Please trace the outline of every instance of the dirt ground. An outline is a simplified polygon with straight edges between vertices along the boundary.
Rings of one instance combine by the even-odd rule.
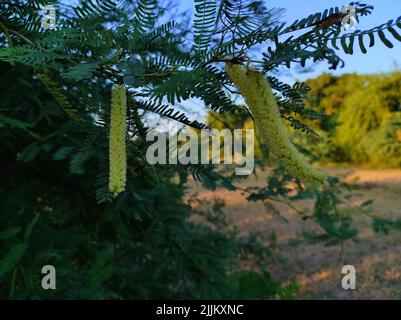
[[[189,190],[192,194],[196,193],[198,198],[207,200],[220,199],[224,200],[225,204],[224,212],[233,224],[244,234],[250,231],[257,234],[262,239],[269,241],[272,231],[276,233],[278,246],[276,250],[277,255],[284,258],[284,262],[271,262],[267,267],[276,279],[285,282],[296,278],[300,285],[299,299],[401,299],[401,232],[393,232],[388,235],[377,235],[372,230],[369,219],[355,210],[355,226],[361,231],[355,239],[347,241],[342,248],[338,246],[326,247],[322,244],[303,244],[294,245],[292,240],[299,237],[299,233],[306,229],[310,230],[317,227],[300,219],[299,215],[285,205],[275,205],[287,222],[274,216],[260,203],[250,202],[239,192],[234,192],[221,189],[212,192],[203,190],[195,185]],[[361,188],[358,192],[362,195],[355,204],[373,198],[372,213],[387,218],[401,218],[401,170],[373,170],[348,168],[350,169],[333,169],[327,170],[331,175],[335,175],[346,181],[360,184]],[[341,288],[341,270],[344,265],[353,265],[356,270],[356,277],[357,289],[348,291]],[[265,180],[263,174],[256,178],[252,177],[242,183],[242,187],[258,184]],[[311,209],[312,201],[300,201],[295,204],[298,208]]]

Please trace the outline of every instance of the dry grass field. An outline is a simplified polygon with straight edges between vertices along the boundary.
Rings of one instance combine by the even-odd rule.
[[[298,215],[286,205],[279,204],[276,206],[285,220],[272,216],[262,203],[248,202],[240,192],[234,192],[220,189],[213,192],[203,190],[194,183],[191,187],[189,193],[201,199],[207,200],[222,199],[225,203],[224,211],[231,223],[239,228],[241,236],[251,231],[268,242],[273,231],[277,236],[277,245],[276,254],[283,259],[271,262],[267,267],[276,279],[285,282],[296,278],[300,285],[299,299],[401,299],[401,233],[393,232],[388,235],[377,235],[372,231],[369,219],[358,211],[352,212],[355,216],[355,225],[361,231],[355,239],[346,242],[342,247],[338,246],[326,247],[322,244],[312,244],[308,243],[294,244],[294,239],[299,238],[299,232],[316,228],[314,224],[302,221]],[[371,212],[380,216],[390,218],[401,218],[401,170],[376,170],[347,168],[349,169],[330,169],[326,170],[332,175],[336,175],[345,181],[357,183],[361,186],[359,202],[374,198]],[[341,288],[341,267],[347,264],[355,265],[357,275],[357,289],[353,291],[346,291]],[[265,180],[262,172],[258,177],[250,177],[240,185],[246,187],[251,185],[260,184]],[[311,209],[312,203],[308,201],[300,201],[295,205],[299,208]],[[243,267],[252,269],[252,261],[245,261]]]

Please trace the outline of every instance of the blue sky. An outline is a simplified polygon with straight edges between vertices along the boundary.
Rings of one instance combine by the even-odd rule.
[[[365,73],[373,73],[390,72],[396,70],[401,70],[401,43],[393,40],[394,48],[390,49],[385,46],[381,43],[377,43],[375,47],[368,49],[368,53],[364,55],[357,48],[352,56],[340,52],[340,56],[345,62],[345,68],[334,71],[328,70],[327,65],[323,65],[316,66],[314,72],[306,75],[309,77],[324,72],[332,71],[330,72],[337,74],[352,72]],[[313,0],[304,1],[298,0],[266,0],[266,4],[276,7],[286,8],[286,12],[283,20],[289,22],[312,13],[322,11],[326,8],[334,6],[341,7],[349,2],[334,0],[327,0],[323,1]],[[373,5],[375,8],[372,15],[360,18],[360,23],[357,28],[361,30],[372,28],[388,21],[388,20],[398,18],[401,14],[401,0],[368,0],[362,2]],[[389,35],[388,39],[392,39],[392,35]]]
[[[339,75],[338,74],[354,72],[363,73],[385,73],[397,70],[401,71],[401,43],[393,40],[394,48],[390,49],[385,46],[381,43],[377,42],[374,48],[368,48],[368,53],[364,55],[357,48],[352,56],[339,52],[340,57],[345,61],[345,67],[335,71],[329,70],[327,64],[322,64],[314,65],[312,72],[288,75],[289,79],[293,77],[299,80],[303,80],[307,78],[314,77],[324,72],[328,72]],[[312,13],[325,11],[324,9],[336,6],[341,7],[350,3],[345,0],[326,0],[322,1],[316,0],[265,0],[266,6],[286,9],[281,21],[290,23],[293,21],[307,16]],[[372,15],[361,18],[357,29],[363,30],[372,28],[386,22],[391,19],[395,19],[401,16],[401,0],[363,0],[362,3],[367,3],[375,7]],[[194,1],[180,0],[183,9],[190,9],[194,6]],[[388,39],[393,39],[390,34]]]

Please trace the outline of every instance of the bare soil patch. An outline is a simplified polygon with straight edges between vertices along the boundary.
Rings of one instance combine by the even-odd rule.
[[[300,219],[299,215],[284,204],[275,205],[287,222],[274,216],[261,203],[249,202],[241,192],[236,192],[219,189],[213,192],[203,190],[195,184],[189,189],[189,195],[196,193],[196,197],[204,200],[223,199],[226,205],[224,209],[225,214],[240,231],[240,235],[250,232],[256,233],[262,239],[269,241],[272,231],[276,233],[278,246],[277,251],[278,255],[285,258],[286,263],[273,261],[267,267],[277,279],[285,282],[294,279],[298,280],[301,288],[299,298],[304,299],[401,299],[401,233],[394,232],[388,235],[378,235],[373,232],[368,219],[362,215],[355,212],[356,227],[361,231],[356,238],[346,242],[344,246],[326,247],[322,244],[303,244],[293,245],[291,240],[297,239],[300,232],[316,228],[314,224],[306,222]],[[347,169],[328,169],[329,174],[337,176],[345,181],[357,183],[362,187],[360,191],[361,197],[357,201],[374,200],[372,212],[386,218],[401,218],[401,170],[375,170],[351,168]],[[341,268],[347,264],[355,266],[357,274],[357,291],[346,291],[341,288]],[[262,173],[255,177],[251,177],[243,182],[241,186],[245,187],[263,183],[267,173]],[[312,209],[312,201],[300,201],[294,204],[299,208]],[[244,264],[244,268],[252,268],[252,263]]]

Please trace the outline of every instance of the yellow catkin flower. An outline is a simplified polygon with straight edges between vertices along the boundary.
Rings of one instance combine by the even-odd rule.
[[[118,85],[113,88],[112,93],[109,142],[109,191],[116,197],[117,195],[125,190],[126,180],[126,146],[125,142],[126,130],[126,114],[127,110],[126,95],[125,89],[122,85]]]
[[[277,103],[272,91],[270,84],[263,74],[254,69],[246,68],[244,66],[235,64],[227,64],[226,70],[233,82],[239,90],[245,101],[253,114],[256,128],[260,137],[261,143],[266,145],[269,149],[287,169],[293,175],[305,182],[316,184],[327,184],[327,178],[324,173],[315,170],[304,160],[302,156],[291,142],[281,119]]]

